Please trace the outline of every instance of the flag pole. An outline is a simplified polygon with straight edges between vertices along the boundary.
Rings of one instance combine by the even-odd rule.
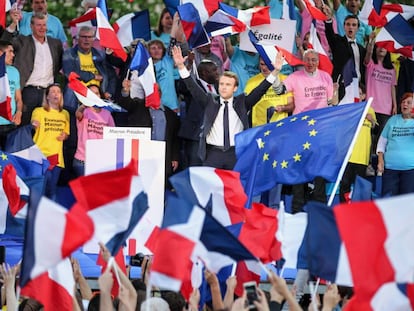
[[[253,193],[254,186],[255,184],[257,169],[258,162],[259,156],[257,151],[254,164],[252,165],[253,169],[253,173],[250,175],[249,180],[246,191],[248,198],[246,205],[246,208],[250,209],[251,208]]]
[[[327,205],[330,206],[332,205],[334,198],[340,182],[343,176],[346,167],[353,150],[356,140],[364,121],[370,107],[373,100],[372,96],[368,100],[364,110],[362,114],[350,145],[346,154],[335,183],[329,198]]]

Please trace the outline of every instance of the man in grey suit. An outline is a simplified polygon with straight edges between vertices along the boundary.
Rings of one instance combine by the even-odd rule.
[[[37,107],[42,105],[45,90],[47,86],[56,82],[60,70],[62,66],[62,58],[63,48],[60,40],[46,36],[47,29],[46,25],[47,21],[47,16],[42,13],[34,13],[31,19],[31,23],[32,35],[25,36],[18,34],[17,26],[20,16],[19,11],[11,10],[10,15],[12,22],[6,29],[0,39],[11,41],[16,54],[14,64],[20,73],[20,84],[22,88],[23,109],[21,125],[25,125],[30,123],[32,111]]]
[[[180,76],[193,97],[198,98],[198,104],[204,106],[204,112],[203,121],[200,138],[199,155],[203,161],[203,165],[218,168],[232,170],[236,162],[235,145],[234,139],[236,134],[248,128],[248,113],[258,101],[266,92],[276,79],[277,74],[276,69],[248,95],[242,94],[235,96],[234,95],[238,87],[238,78],[236,74],[232,72],[224,72],[219,79],[219,95],[204,92],[201,88],[190,75],[184,64],[185,60],[179,47],[175,46],[172,50],[173,59],[179,71]]]

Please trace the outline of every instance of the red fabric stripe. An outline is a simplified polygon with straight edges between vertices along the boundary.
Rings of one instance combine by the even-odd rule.
[[[158,85],[157,83],[154,83],[153,88],[153,92],[150,94],[146,94],[145,102],[145,106],[148,107],[155,109],[159,109],[160,105],[160,99]]]
[[[407,296],[410,302],[411,307],[414,311],[414,285],[412,282],[411,284],[407,284]]]
[[[135,168],[134,174],[139,175],[139,140],[134,139],[130,141],[132,145],[131,148],[131,161],[132,161]]]
[[[131,183],[133,174],[136,174],[137,169],[135,168],[136,163],[131,162],[127,167],[116,170],[100,173],[87,176],[83,176],[71,181],[70,186],[76,199],[81,205],[90,210],[108,203],[112,201],[124,198],[129,196]],[[122,184],[122,188],[118,186]]]
[[[118,57],[124,61],[126,61],[127,57],[127,55],[125,51],[121,45],[115,33],[112,29],[104,28],[98,28],[100,40],[100,43],[102,47],[109,48],[113,50],[114,55]]]
[[[215,169],[215,172],[222,181],[223,185],[224,199],[230,218],[232,224],[243,222],[245,218],[245,205],[247,201],[247,196],[244,191],[244,189],[240,181],[240,176],[238,172],[231,171],[227,170]]]
[[[134,256],[136,253],[136,239],[129,239],[128,242],[128,256]]]
[[[62,258],[70,256],[72,252],[83,245],[87,241],[91,239],[94,231],[94,225],[92,219],[87,215],[85,210],[76,203],[66,214],[66,225],[64,229],[64,235],[61,248]]]
[[[384,224],[382,216],[374,201],[369,202],[358,202],[351,204],[341,204],[334,208],[336,218],[340,235],[345,245],[348,256],[354,284],[355,298],[352,302],[351,306],[355,305],[355,310],[370,310],[369,302],[379,288],[385,283],[394,281],[395,276],[395,272],[384,247],[384,244],[387,237],[387,229]]]
[[[21,290],[21,295],[33,298],[43,304],[45,311],[62,310],[73,310],[73,298],[70,293],[68,293],[64,287],[54,281],[55,280],[50,279],[47,272],[45,272],[38,277],[33,280],[29,281]]]
[[[260,8],[260,9],[256,12],[252,14],[252,18],[250,22],[250,26],[254,26],[266,24],[270,24],[270,15],[269,10],[270,12],[270,7],[268,6]]]

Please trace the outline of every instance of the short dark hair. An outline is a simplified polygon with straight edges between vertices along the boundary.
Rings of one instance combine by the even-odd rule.
[[[12,45],[13,44],[9,41],[4,40],[0,40],[0,51],[4,51],[8,48],[7,47]]]
[[[356,19],[358,22],[358,29],[360,26],[360,22],[358,16],[354,14],[351,14],[347,16],[346,17],[344,20],[344,26],[346,22],[346,21],[350,19]]]

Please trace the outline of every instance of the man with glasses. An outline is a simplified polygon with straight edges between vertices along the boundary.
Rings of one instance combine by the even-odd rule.
[[[283,94],[289,91],[293,93],[294,103],[295,107],[292,114],[296,114],[307,111],[326,107],[332,103],[333,93],[333,82],[331,76],[325,71],[318,70],[319,60],[319,56],[317,52],[311,48],[305,51],[303,56],[304,66],[303,70],[296,71],[290,75],[282,82],[278,78],[272,86],[277,94]],[[292,213],[301,212],[306,202],[306,192],[307,184],[292,185]],[[313,200],[326,203],[325,180],[320,177],[316,177],[314,181],[314,189],[312,195]]]
[[[12,21],[0,39],[12,42],[14,48],[15,56],[14,64],[20,73],[20,84],[22,88],[23,110],[22,112],[21,125],[25,125],[30,123],[32,111],[37,107],[42,105],[46,87],[57,80],[62,63],[62,53],[63,51],[62,44],[59,40],[47,36],[47,16],[42,13],[34,13],[31,18],[31,26],[32,34],[27,36],[23,35],[13,36],[16,30],[20,17],[20,13],[14,9],[10,13]]]
[[[116,75],[114,70],[111,65],[107,62],[105,51],[95,49],[93,45],[95,37],[95,28],[88,26],[83,26],[79,28],[78,37],[78,44],[73,47],[66,50],[63,54],[63,71],[66,78],[73,72],[79,76],[79,80],[87,86],[92,85],[98,85],[104,94],[104,99],[111,99],[115,93],[116,83]],[[77,142],[75,113],[79,104],[74,92],[67,86],[64,93],[64,108],[69,111],[71,117],[70,120],[71,125],[70,130],[71,134],[69,138],[65,143],[64,155],[66,168],[72,167],[72,161],[76,148]]]

